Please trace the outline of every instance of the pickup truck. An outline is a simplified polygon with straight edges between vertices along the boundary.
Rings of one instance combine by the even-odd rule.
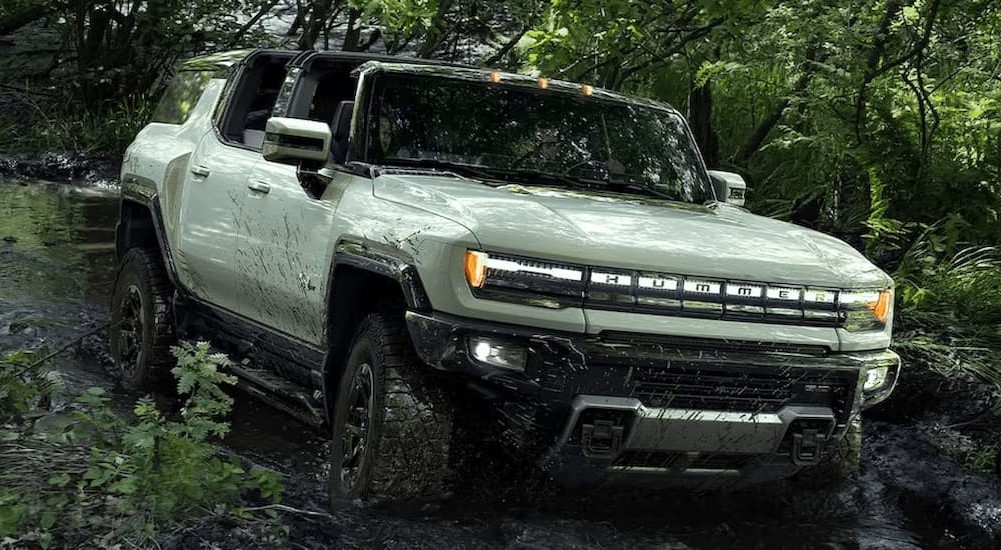
[[[330,490],[333,501],[380,496],[405,498],[446,493],[477,445],[500,445],[512,458],[568,483],[612,482],[673,485],[742,486],[799,475],[820,480],[850,474],[858,465],[860,411],[888,397],[898,377],[900,358],[890,350],[894,281],[849,246],[823,234],[744,210],[745,182],[739,174],[707,170],[683,116],[667,105],[586,85],[480,68],[351,53],[254,50],[200,57],[180,65],[153,118],[125,152],[116,247],[120,263],[111,303],[110,348],[122,385],[143,392],[170,372],[170,346],[179,338],[208,339],[235,359],[234,371],[246,391],[332,434]]]

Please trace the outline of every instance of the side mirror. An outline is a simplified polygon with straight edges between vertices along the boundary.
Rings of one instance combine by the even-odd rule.
[[[717,197],[720,201],[737,206],[743,206],[745,202],[746,184],[742,176],[736,173],[716,170],[709,170],[709,174]]]
[[[267,120],[265,138],[262,148],[262,155],[266,160],[290,164],[295,164],[299,161],[317,161],[325,164],[329,158],[332,136],[330,128],[325,122],[303,119],[275,117]]]

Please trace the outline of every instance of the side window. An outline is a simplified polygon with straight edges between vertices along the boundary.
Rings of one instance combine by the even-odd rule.
[[[152,118],[153,122],[173,124],[182,124],[186,121],[191,110],[197,102],[208,83],[213,77],[213,71],[193,71],[189,70],[179,72],[175,75],[156,108]]]
[[[272,116],[279,93],[286,79],[285,66],[287,55],[276,59],[268,57],[260,58],[250,65],[244,67],[239,75],[231,76],[229,85],[233,91],[227,95],[219,129],[225,142],[257,150],[260,149],[264,141],[266,122]]]

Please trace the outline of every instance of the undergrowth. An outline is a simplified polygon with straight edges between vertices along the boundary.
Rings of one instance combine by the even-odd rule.
[[[207,343],[173,348],[178,365],[172,370],[181,400],[180,412],[165,415],[149,396],[137,400],[130,416],[118,413],[108,393],[96,387],[60,406],[52,406],[61,388],[52,373],[34,365],[31,353],[17,353],[0,360],[0,547],[72,547],[155,546],[156,537],[184,523],[214,515],[236,524],[262,520],[241,507],[248,501],[278,503],[283,489],[279,474],[259,468],[245,468],[237,458],[223,459],[214,444],[230,430],[227,418],[233,402],[223,389],[236,381],[222,370],[228,363],[226,356],[209,353]],[[276,524],[269,531],[279,538],[282,528]]]
[[[13,112],[0,112],[0,153],[36,153],[44,151],[81,153],[116,156],[121,154],[150,118],[155,104],[149,96],[129,98],[99,110],[86,109],[73,103],[64,104],[46,99],[39,102],[27,93],[18,96],[19,107]]]

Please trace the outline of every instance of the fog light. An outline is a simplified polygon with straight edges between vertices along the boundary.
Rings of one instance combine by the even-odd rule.
[[[490,337],[476,336],[470,336],[468,342],[470,352],[473,358],[480,362],[495,366],[520,372],[524,371],[527,358],[527,351],[524,346],[505,341],[500,341]]]
[[[887,382],[889,370],[890,369],[886,366],[867,368],[866,377],[863,386],[863,391],[868,392],[877,390],[884,386]]]

